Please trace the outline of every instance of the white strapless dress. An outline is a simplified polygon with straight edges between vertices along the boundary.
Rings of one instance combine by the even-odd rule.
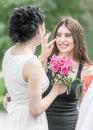
[[[77,123],[76,128],[75,130],[93,130],[93,81],[92,81],[85,96],[84,97],[81,104],[80,109],[79,115]]]
[[[28,101],[28,89],[27,84],[23,79],[22,75],[22,71],[23,67],[27,60],[31,59],[32,58],[36,58],[37,61],[37,57],[31,54],[19,55],[12,55],[10,52],[10,48],[5,54],[3,61],[2,67],[3,73],[4,78],[6,87],[11,97],[11,102],[8,103],[7,108],[7,114],[5,126],[5,130],[48,130],[48,127],[46,113],[44,112],[35,118],[34,118],[29,114]],[[49,85],[49,81],[42,67],[42,93],[44,93],[45,92]],[[33,69],[32,67],[31,69]]]

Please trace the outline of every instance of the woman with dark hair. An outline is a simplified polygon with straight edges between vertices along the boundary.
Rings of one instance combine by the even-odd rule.
[[[58,24],[55,29],[53,39],[57,39],[54,42],[54,48],[51,54],[47,52],[48,50],[48,44],[42,44],[42,51],[40,56],[39,57],[39,58],[42,63],[46,62],[45,58],[46,59],[50,54],[50,56],[48,59],[48,63],[53,54],[54,54],[67,57],[71,57],[73,61],[73,69],[74,73],[72,73],[71,72],[70,77],[72,77],[73,81],[71,85],[71,90],[69,94],[67,92],[67,88],[65,92],[64,89],[64,87],[68,88],[63,84],[61,84],[59,85],[63,88],[62,92],[63,90],[62,94],[56,97],[55,98],[55,99],[49,107],[50,108],[47,107],[46,113],[48,121],[48,124],[49,130],[75,130],[75,128],[78,116],[79,111],[78,108],[78,103],[80,103],[84,93],[82,86],[82,81],[84,76],[90,74],[91,76],[91,67],[93,68],[90,61],[88,57],[88,54],[86,49],[86,45],[84,37],[83,30],[79,22],[76,20],[70,17],[64,17]],[[50,83],[50,85],[47,89],[43,94],[43,98],[44,98],[49,95],[53,88],[53,87]],[[49,69],[47,73],[49,79],[51,84],[52,77],[52,73],[50,69]],[[4,102],[5,105],[8,101],[8,96],[6,96]],[[47,36],[43,41],[44,43],[47,42],[48,38]]]
[[[66,89],[65,85],[63,89],[57,84],[55,84],[53,88],[49,94],[46,97],[42,98],[42,95],[48,87],[49,85],[49,81],[42,67],[41,63],[38,59],[34,54],[36,47],[37,46],[42,42],[45,32],[44,14],[43,13],[38,7],[34,6],[26,6],[28,7],[24,7],[16,8],[10,18],[9,25],[9,35],[11,39],[15,45],[14,45],[7,50],[5,54],[3,59],[2,68],[5,84],[9,94],[11,98],[11,100],[7,105],[7,114],[6,123],[5,125],[6,129],[4,130],[48,130],[47,120],[46,116],[45,111],[50,105],[56,97],[64,91],[66,90]],[[49,44],[48,44],[50,51],[51,51],[53,47],[52,44],[55,40],[55,39]],[[46,34],[45,39],[46,42],[48,38],[50,34]]]
[[[54,44],[54,48],[50,57],[49,58],[48,62],[53,54],[54,54],[65,57],[71,57],[73,61],[73,69],[74,73],[71,73],[70,76],[73,80],[71,87],[70,86],[71,90],[69,94],[66,92],[56,97],[56,98],[50,106],[46,111],[48,121],[49,129],[50,130],[75,130],[75,128],[78,116],[79,111],[78,110],[78,101],[80,102],[84,93],[82,89],[82,84],[83,76],[87,74],[87,73],[91,73],[91,63],[88,57],[88,53],[87,53],[85,41],[82,28],[78,21],[70,17],[64,17],[58,24],[55,29],[54,32],[54,37],[52,38],[56,38],[56,40]],[[52,74],[50,68],[47,73],[48,76],[50,81],[52,80]],[[51,91],[52,87],[51,83],[50,86],[44,94],[43,96],[45,96]]]

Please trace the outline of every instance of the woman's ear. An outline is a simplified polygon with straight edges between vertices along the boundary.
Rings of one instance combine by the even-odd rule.
[[[42,32],[42,30],[40,26],[37,28],[37,34],[41,34]]]

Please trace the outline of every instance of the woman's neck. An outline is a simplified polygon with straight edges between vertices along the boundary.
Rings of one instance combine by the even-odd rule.
[[[21,52],[26,53],[30,53],[34,54],[36,49],[36,42],[31,40],[32,41],[28,41],[23,43],[18,43],[16,44],[16,48],[19,50],[21,50]]]
[[[58,55],[66,57],[70,57],[73,61],[74,60],[73,55],[73,54],[64,53],[60,53],[60,51]]]

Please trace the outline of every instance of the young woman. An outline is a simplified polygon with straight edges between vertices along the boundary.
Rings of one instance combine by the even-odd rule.
[[[6,87],[11,98],[11,100],[7,105],[7,112],[6,125],[5,123],[6,130],[48,130],[47,120],[46,116],[45,111],[59,94],[60,94],[66,90],[66,86],[63,86],[63,90],[58,84],[55,84],[53,88],[49,94],[45,97],[42,100],[42,93],[44,93],[48,87],[49,85],[49,81],[42,67],[41,63],[34,54],[36,48],[41,42],[42,41],[45,34],[45,30],[44,15],[43,13],[38,7],[34,6],[26,6],[28,7],[24,7],[16,8],[10,18],[9,25],[9,35],[15,45],[8,49],[4,56],[2,66],[3,74]],[[49,33],[44,37],[49,37]],[[49,48],[51,49],[54,47],[50,46]],[[54,39],[52,42],[56,41]]]
[[[49,60],[53,54],[72,58],[73,62],[73,69],[74,73],[71,73],[70,76],[73,80],[71,87],[71,90],[69,94],[66,92],[56,97],[56,98],[50,106],[46,111],[47,116],[48,120],[49,130],[75,130],[75,128],[78,116],[78,100],[79,102],[84,94],[82,90],[82,85],[81,81],[83,80],[83,76],[87,74],[90,70],[91,66],[91,63],[88,57],[87,51],[86,49],[86,45],[84,37],[83,30],[81,26],[78,21],[70,17],[64,17],[58,24],[55,29],[53,38],[56,38],[56,40],[54,44],[54,48],[52,53],[50,57],[49,56]],[[44,94],[44,96],[48,94],[51,90],[52,89],[52,85],[50,83],[50,86]],[[51,82],[52,78],[51,70],[48,70],[47,74]]]
[[[56,40],[54,43],[54,47],[53,51],[51,55],[48,59],[50,60],[51,56],[54,54],[67,57],[71,57],[73,61],[73,71],[75,72],[70,75],[72,77],[73,81],[71,86],[71,90],[70,94],[67,94],[67,92],[62,92],[64,93],[58,96],[57,96],[50,106],[46,111],[48,122],[49,130],[75,130],[75,128],[78,116],[78,101],[80,101],[81,100],[84,93],[83,94],[82,88],[82,84],[81,82],[83,78],[83,76],[87,74],[87,73],[91,73],[91,63],[89,60],[86,48],[86,45],[84,37],[83,30],[81,26],[78,21],[70,17],[64,17],[58,24],[55,29],[54,34],[54,38],[56,38]],[[43,64],[44,63],[46,58],[50,55],[46,52],[50,50],[49,49],[48,44],[42,44],[42,51],[40,56],[39,57],[39,58]],[[53,88],[53,87],[50,83],[50,85],[46,91],[43,95],[43,97],[45,97],[50,93]],[[50,81],[51,84],[52,75],[50,70],[48,70],[47,74]],[[4,104],[7,103],[8,99],[6,95],[4,102]],[[46,43],[45,42],[47,43],[48,37],[46,37],[46,39],[42,42]],[[62,86],[64,89],[63,85]]]

